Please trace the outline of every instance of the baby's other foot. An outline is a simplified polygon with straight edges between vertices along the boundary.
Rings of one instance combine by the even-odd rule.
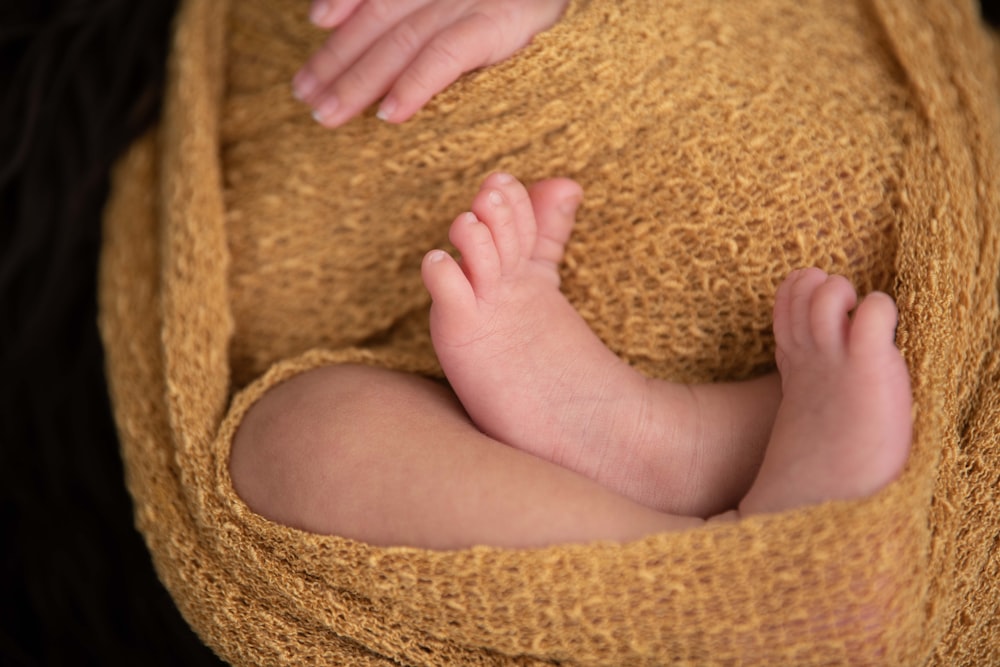
[[[450,239],[462,255],[458,263],[442,250],[428,252],[423,264],[423,278],[433,300],[430,316],[432,339],[445,374],[472,419],[482,431],[496,439],[601,481],[621,492],[636,497],[643,473],[636,469],[642,457],[635,454],[644,425],[646,381],[605,347],[559,290],[558,266],[574,222],[573,213],[582,193],[574,182],[562,179],[542,182],[528,191],[509,174],[490,175],[475,198],[471,212],[460,215],[451,226]]]
[[[773,512],[826,501],[854,499],[872,495],[898,476],[907,458],[911,437],[911,392],[906,363],[894,343],[897,311],[891,297],[879,292],[868,295],[850,316],[858,300],[855,291],[846,279],[812,268],[793,272],[780,287],[776,296],[774,323],[777,362],[782,382],[782,398],[765,457],[755,483],[740,504],[741,514]]]

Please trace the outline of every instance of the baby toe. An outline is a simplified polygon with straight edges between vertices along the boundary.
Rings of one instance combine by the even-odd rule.
[[[515,210],[506,188],[496,182],[496,178],[492,177],[486,181],[474,200],[472,210],[486,226],[491,234],[499,259],[501,273],[508,274],[514,271],[520,263],[521,255],[521,240]]]
[[[523,183],[511,175],[502,172],[494,175],[498,182],[498,188],[504,195],[511,206],[518,235],[520,252],[523,257],[530,257],[535,247],[538,229],[535,209],[530,195]]]
[[[818,268],[808,268],[802,270],[795,275],[789,287],[788,302],[786,351],[793,349],[812,349],[815,345],[811,317],[812,304],[817,288],[827,280],[827,274]]]
[[[841,275],[834,275],[829,277],[815,289],[810,306],[810,327],[812,337],[819,351],[831,354],[841,354],[846,346],[850,322],[849,314],[857,302],[856,292],[848,280]]]
[[[449,311],[457,308],[466,309],[474,305],[474,296],[470,283],[457,263],[447,252],[438,249],[428,252],[424,257],[421,267],[421,273],[424,284],[431,296],[433,302]]]
[[[489,228],[470,211],[457,217],[450,228],[449,239],[461,253],[461,267],[473,289],[478,293],[488,289],[500,277],[501,267],[499,252]]]

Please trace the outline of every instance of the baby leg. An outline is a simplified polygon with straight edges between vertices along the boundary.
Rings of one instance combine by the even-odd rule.
[[[576,473],[492,440],[474,427],[451,392],[438,383],[412,375],[361,366],[332,366],[305,372],[270,390],[248,411],[233,441],[230,469],[234,487],[250,508],[271,520],[315,533],[332,534],[383,546],[398,545],[437,549],[455,549],[481,545],[518,548],[603,540],[626,541],[654,533],[701,526],[701,519],[666,515],[637,504]]]

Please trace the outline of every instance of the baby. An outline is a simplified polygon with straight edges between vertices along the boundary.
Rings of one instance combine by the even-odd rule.
[[[480,544],[521,547],[601,539],[627,540],[660,531],[692,528],[713,521],[874,494],[898,475],[910,449],[911,397],[907,367],[894,342],[897,308],[886,294],[872,293],[859,303],[850,282],[812,267],[787,275],[774,300],[777,372],[746,382],[688,385],[644,378],[606,348],[560,292],[558,269],[583,192],[567,178],[544,181],[527,189],[509,174],[493,174],[450,228],[450,239],[462,255],[458,262],[441,249],[426,254],[421,272],[433,302],[430,315],[432,341],[451,389],[417,376],[360,366],[331,367],[303,373],[272,390],[248,412],[234,440],[230,471],[239,494],[257,511],[281,523],[384,545],[459,548]],[[380,118],[400,123],[465,71],[504,59],[558,19],[567,0],[419,1],[330,0],[312,4],[314,22],[337,31],[294,79],[296,95],[314,107],[317,120],[330,128],[341,124],[381,97]]]

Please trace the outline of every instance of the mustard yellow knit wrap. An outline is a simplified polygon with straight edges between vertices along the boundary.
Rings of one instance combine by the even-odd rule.
[[[405,126],[384,125],[369,114],[336,131],[323,130],[290,95],[290,77],[324,36],[307,25],[301,0],[186,0],[177,20],[162,127],[123,158],[108,209],[100,295],[109,374],[135,516],[162,578],[188,622],[219,655],[235,664],[464,665],[539,664],[1000,664],[1000,336],[997,283],[1000,266],[1000,109],[996,42],[981,25],[972,0],[575,1],[563,21],[510,61],[460,80]],[[360,362],[429,374],[439,373],[429,342],[418,260],[427,249],[445,243],[449,220],[467,207],[483,176],[498,168],[530,180],[562,174],[580,180],[587,194],[563,269],[565,292],[608,346],[646,374],[687,381],[747,377],[767,369],[774,349],[769,324],[775,287],[790,269],[808,264],[848,275],[861,290],[888,289],[901,307],[898,341],[911,369],[915,402],[913,452],[902,478],[872,499],[820,506],[621,545],[606,543],[524,551],[481,548],[452,552],[377,547],[275,525],[250,511],[233,491],[227,467],[231,436],[247,408],[273,384],[320,363]]]

